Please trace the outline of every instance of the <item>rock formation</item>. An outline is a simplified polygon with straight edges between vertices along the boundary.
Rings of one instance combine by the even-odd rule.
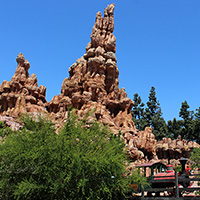
[[[86,48],[86,53],[69,68],[69,75],[71,76],[63,81],[60,95],[56,96],[48,103],[47,108],[49,112],[57,113],[58,117],[63,117],[67,109],[67,107],[71,105],[78,109],[78,114],[80,117],[92,110],[94,111],[94,117],[111,127],[118,132],[121,129],[126,128],[130,128],[134,131],[136,130],[131,115],[131,109],[133,105],[133,101],[128,98],[124,88],[120,90],[118,87],[119,80],[118,78],[119,72],[116,64],[117,60],[115,55],[116,47],[115,41],[116,39],[113,34],[114,26],[114,17],[113,19],[114,4],[110,4],[105,10],[103,19],[100,12],[97,13],[95,25],[92,30],[91,40]]]
[[[166,156],[177,159],[184,155],[188,157],[190,151],[198,144],[194,143],[188,143],[188,148],[183,149],[179,140],[166,143],[162,142],[157,143],[154,135],[152,132],[152,128],[148,127],[143,131],[139,132],[136,128],[132,120],[131,110],[134,102],[128,98],[124,88],[119,89],[118,85],[119,81],[118,77],[119,73],[117,65],[116,66],[117,60],[115,55],[116,49],[116,39],[113,33],[114,29],[114,19],[113,15],[114,9],[114,4],[112,4],[107,6],[104,12],[104,18],[99,11],[96,15],[96,20],[91,35],[91,39],[86,48],[86,53],[69,68],[69,78],[65,78],[62,84],[61,93],[53,98],[48,104],[47,107],[48,111],[53,114],[56,118],[64,118],[68,107],[71,106],[77,108],[77,114],[80,118],[87,115],[90,111],[93,114],[88,117],[88,123],[94,120],[98,120],[109,126],[116,135],[121,131],[126,146],[127,152],[133,160],[146,160],[147,162],[150,160],[161,160],[165,161]],[[164,150],[164,146],[168,144],[170,150]],[[166,155],[165,151],[168,152]]]
[[[127,144],[127,152],[134,158],[139,158],[143,157],[143,152],[137,149],[137,144],[147,152],[151,151],[150,154],[156,154],[156,143],[154,135],[152,133],[143,134],[139,136],[138,132],[132,120],[131,110],[134,102],[128,98],[124,88],[120,89],[118,88],[119,81],[118,77],[119,73],[117,65],[116,66],[117,60],[115,55],[116,47],[116,39],[113,33],[114,29],[114,19],[113,15],[114,9],[114,4],[112,4],[107,6],[104,12],[104,18],[99,11],[96,16],[96,21],[92,30],[91,39],[86,48],[86,53],[69,68],[69,78],[65,78],[62,84],[61,93],[53,98],[47,105],[47,110],[51,113],[55,113],[55,118],[64,118],[67,110],[69,106],[77,108],[77,115],[80,117],[86,116],[89,112],[93,113],[88,117],[88,122],[92,121],[97,119],[110,127],[114,133],[118,134],[120,131],[125,139],[125,143]],[[140,139],[144,141],[138,142],[135,141]]]
[[[10,82],[4,80],[0,87],[0,114],[5,118],[0,118],[8,126],[12,126],[7,122],[12,119],[8,117],[15,117],[22,113],[29,112],[36,113],[41,112],[43,113],[48,112],[56,122],[56,127],[59,128],[61,122],[66,119],[69,107],[73,107],[77,109],[77,114],[79,118],[85,117],[90,113],[89,117],[87,117],[87,123],[97,120],[109,126],[112,131],[116,134],[120,133],[123,138],[126,145],[126,149],[127,153],[133,161],[142,162],[154,162],[160,160],[166,163],[168,158],[174,159],[178,159],[183,156],[188,157],[191,150],[199,145],[197,143],[185,141],[180,138],[176,140],[172,140],[165,138],[161,141],[157,142],[151,128],[147,126],[144,131],[138,131],[132,119],[131,110],[133,106],[134,102],[128,98],[124,88],[120,89],[118,88],[119,81],[118,77],[119,73],[117,65],[117,60],[115,55],[116,49],[115,37],[113,33],[114,29],[114,19],[113,15],[114,9],[114,3],[107,6],[104,12],[104,18],[99,11],[96,16],[96,20],[91,35],[91,39],[86,48],[86,53],[73,64],[69,69],[69,78],[65,78],[62,84],[61,91],[59,95],[54,96],[50,102],[46,102],[45,95],[47,89],[43,86],[38,87],[36,74],[32,74],[30,78],[28,71],[30,67],[29,63],[22,54],[17,55],[17,61],[18,65],[15,73]]]
[[[13,116],[15,117],[22,113],[31,112],[46,112],[45,107],[46,100],[45,98],[46,88],[43,86],[38,87],[36,74],[32,74],[30,78],[29,75],[28,70],[30,67],[30,63],[26,60],[25,59],[24,55],[20,53],[17,57],[16,60],[18,64],[17,67],[16,71],[14,75],[11,80],[12,81],[8,81],[4,80],[1,85],[0,88],[0,111],[1,115]]]
[[[169,159],[167,158],[174,159],[180,159],[178,158],[184,157],[188,158],[190,155],[191,150],[194,148],[199,147],[199,146],[196,142],[192,141],[188,141],[184,139],[182,141],[181,136],[177,136],[179,137],[175,140],[171,140],[170,138],[163,138],[161,141],[157,142],[156,146],[156,150],[158,158],[159,159]]]

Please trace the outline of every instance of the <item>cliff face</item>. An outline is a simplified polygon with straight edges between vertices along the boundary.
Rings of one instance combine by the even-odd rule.
[[[92,30],[91,36],[91,40],[87,45],[85,54],[74,63],[69,69],[69,78],[64,78],[61,88],[61,93],[53,97],[50,102],[46,102],[45,95],[47,89],[43,86],[38,87],[36,74],[29,76],[28,70],[30,66],[29,62],[24,57],[22,53],[17,56],[17,61],[18,65],[15,73],[10,82],[4,80],[0,87],[0,113],[2,116],[0,119],[7,125],[10,118],[4,116],[15,117],[22,113],[29,112],[36,112],[49,113],[55,121],[58,129],[62,122],[66,119],[69,107],[73,107],[77,108],[77,114],[80,119],[90,113],[87,119],[87,123],[97,120],[109,126],[112,131],[117,135],[120,131],[126,145],[126,149],[131,159],[141,162],[152,162],[160,159],[166,161],[168,158],[177,159],[183,156],[188,157],[189,152],[199,144],[182,141],[180,138],[175,141],[171,141],[165,138],[161,141],[157,142],[151,128],[147,126],[144,131],[139,132],[136,128],[132,120],[131,110],[134,102],[128,98],[124,88],[120,89],[118,88],[119,81],[118,77],[119,73],[117,65],[117,60],[115,55],[116,49],[116,39],[113,33],[114,29],[114,19],[113,15],[114,9],[114,3],[107,6],[104,12],[104,18],[99,11],[96,16],[96,21]]]

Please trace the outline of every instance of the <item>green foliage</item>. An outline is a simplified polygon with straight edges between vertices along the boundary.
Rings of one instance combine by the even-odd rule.
[[[44,199],[61,200],[67,199],[71,200],[90,199],[124,199],[127,191],[130,179],[124,178],[123,174],[125,173],[124,162],[126,158],[123,151],[124,145],[119,136],[111,134],[106,127],[96,122],[90,125],[90,128],[86,127],[84,123],[77,120],[74,114],[70,114],[62,130],[56,135],[54,126],[52,122],[38,116],[37,122],[33,118],[26,116],[23,117],[24,126],[22,130],[18,131],[14,131],[7,135],[5,141],[0,144],[0,199],[17,199],[24,200],[29,199],[34,200]],[[145,180],[141,179],[134,175],[131,180],[136,180],[144,184]]]
[[[2,137],[3,138],[11,132],[11,129],[9,127],[5,127],[4,123],[1,121],[0,122],[0,137]]]
[[[192,152],[191,153],[190,159],[195,162],[195,164],[199,169],[200,167],[200,148],[194,148]]]
[[[141,103],[141,99],[138,94],[135,94],[133,100],[135,104],[132,111],[133,121],[135,122],[136,126],[139,130],[144,130],[146,126],[147,127],[152,127],[153,129],[153,133],[154,133],[157,140],[161,140],[163,137],[167,137],[168,136],[168,132],[167,125],[163,117],[162,116],[161,108],[159,102],[157,101],[155,89],[153,86],[150,91],[149,97],[149,101],[146,103],[147,105],[145,109],[144,110],[144,105],[145,104]]]
[[[176,120],[175,117],[173,121],[168,121],[168,130],[172,138],[175,139],[179,136],[180,134],[182,139],[186,139],[190,141],[195,141],[199,143],[200,141],[199,137],[200,135],[200,127],[199,129],[200,123],[200,110],[198,109],[196,109],[197,113],[196,111],[195,115],[193,111],[189,111],[189,106],[186,100],[181,105],[179,116],[179,117],[183,118],[180,120]]]
[[[182,127],[181,132],[180,134],[182,138],[189,140],[194,140],[195,138],[193,133],[194,127],[193,129],[194,124],[193,117],[193,112],[188,110],[189,108],[189,106],[186,100],[185,102],[183,102],[179,113],[179,117],[180,117],[184,120],[180,121],[182,122]]]
[[[141,98],[137,93],[135,94],[134,95],[134,100],[133,98],[134,103],[133,108],[131,112],[132,114],[132,118],[135,124],[137,129],[141,131],[142,130],[144,130],[148,125],[148,121],[145,119],[144,114],[145,114],[144,109],[145,104],[143,103],[142,102]]]
[[[163,117],[162,116],[161,108],[159,102],[160,101],[157,101],[155,89],[153,86],[150,91],[149,97],[149,101],[147,102],[146,115],[149,122],[149,124],[153,129],[153,133],[154,133],[157,140],[161,140],[163,137],[167,137],[168,135],[168,131],[166,123]]]
[[[194,116],[193,131],[194,137],[197,143],[200,143],[200,106],[197,110],[196,108],[196,112]]]
[[[137,129],[141,131],[145,129],[146,126],[152,127],[153,131],[154,134],[157,140],[161,140],[164,136],[165,137],[176,139],[180,134],[182,139],[186,139],[190,141],[195,141],[200,144],[200,106],[198,110],[197,108],[195,114],[194,111],[189,111],[189,106],[186,100],[181,105],[179,115],[182,119],[177,121],[175,117],[172,121],[170,119],[167,124],[162,116],[161,108],[159,102],[156,97],[155,87],[151,87],[151,89],[149,95],[149,100],[146,104],[146,108],[144,103],[142,103],[141,97],[136,93],[133,100],[135,104],[134,105],[132,111],[132,117]]]
[[[5,125],[4,124],[1,120],[0,122],[0,129],[4,128]]]
[[[136,185],[137,183],[138,185],[140,190],[146,188],[150,186],[148,182],[147,184],[147,177],[143,176],[138,169],[135,169],[132,173],[132,175],[128,178],[130,179],[129,182],[131,182],[131,183]]]
[[[175,167],[175,171],[180,172],[182,172],[182,167],[183,166],[179,165]]]
[[[168,123],[168,128],[169,136],[173,139],[179,138],[178,137],[180,134],[181,136],[182,121],[180,120],[176,120],[176,118],[174,118],[173,121],[169,120]]]

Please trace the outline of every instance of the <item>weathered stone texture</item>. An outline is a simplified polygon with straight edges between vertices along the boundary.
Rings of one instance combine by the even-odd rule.
[[[94,120],[98,120],[109,126],[114,133],[118,134],[119,130],[127,143],[127,147],[132,146],[137,149],[134,140],[138,135],[135,125],[132,120],[131,110],[134,102],[128,98],[124,88],[118,89],[119,79],[118,80],[119,72],[117,65],[117,60],[115,55],[116,47],[116,39],[113,33],[114,29],[114,19],[113,15],[114,9],[114,4],[112,4],[107,6],[104,12],[104,18],[99,11],[96,16],[96,21],[93,27],[91,35],[91,39],[86,48],[86,53],[69,68],[69,78],[65,78],[62,84],[61,93],[53,98],[48,104],[47,107],[48,111],[56,118],[64,118],[67,110],[69,106],[77,108],[77,116],[82,117],[91,112],[88,122]],[[125,138],[132,138],[129,141]]]
[[[113,128],[116,133],[121,129],[131,128],[135,131],[135,126],[132,120],[131,113],[131,109],[133,105],[133,101],[127,97],[125,90],[122,87],[121,91],[118,86],[119,82],[118,76],[119,74],[118,68],[116,64],[117,60],[115,54],[116,49],[115,36],[113,35],[114,25],[114,19],[113,15],[114,9],[114,3],[105,8],[104,19],[99,11],[96,16],[96,21],[91,34],[91,42],[89,42],[86,48],[86,53],[69,68],[69,73],[70,77],[65,79],[63,82],[60,94],[52,99],[52,101],[48,103],[47,108],[49,112],[60,113],[56,115],[64,116],[68,106],[72,105],[74,107],[78,109],[77,114],[82,117],[86,112],[94,111],[94,118],[99,120]]]
[[[36,74],[29,75],[28,70],[30,67],[29,61],[25,60],[24,55],[20,53],[16,58],[18,65],[16,71],[10,82],[4,80],[0,87],[0,114],[15,117],[22,113],[29,112],[33,113],[44,112],[48,112],[55,121],[56,128],[60,127],[67,117],[69,107],[74,107],[77,109],[76,113],[80,119],[90,114],[87,118],[88,125],[95,120],[97,120],[109,126],[112,131],[116,134],[120,133],[123,138],[126,145],[125,150],[132,160],[139,163],[150,162],[155,162],[160,160],[167,164],[168,158],[176,160],[183,156],[188,157],[191,150],[199,145],[194,142],[189,142],[180,138],[173,140],[165,138],[161,141],[157,142],[151,128],[147,126],[144,131],[138,131],[132,119],[131,110],[133,106],[134,102],[128,98],[124,88],[119,89],[119,71],[117,65],[117,60],[115,55],[116,49],[116,39],[113,33],[114,29],[114,19],[113,15],[114,9],[114,3],[107,6],[104,12],[104,18],[99,11],[96,16],[96,21],[92,30],[91,36],[91,40],[87,45],[85,54],[74,63],[69,69],[69,78],[64,78],[61,88],[61,93],[53,97],[50,102],[46,102],[45,95],[47,89],[43,86],[38,87]],[[4,121],[12,120],[9,118],[4,118]]]
[[[14,75],[11,80],[12,81],[8,81],[4,80],[2,83],[0,87],[0,111],[1,115],[13,116],[17,116],[22,113],[31,112],[46,112],[45,109],[45,105],[46,101],[45,96],[46,92],[46,88],[43,86],[38,87],[36,74],[32,74],[30,78],[29,75],[28,70],[30,67],[30,63],[26,60],[25,59],[24,55],[20,53],[17,57],[16,60],[18,64]]]
[[[160,152],[159,145],[156,140],[151,128],[147,127],[144,131],[138,132],[132,119],[131,110],[134,104],[132,100],[128,98],[124,88],[120,89],[118,88],[119,81],[118,77],[119,73],[117,65],[117,60],[115,55],[116,49],[116,39],[113,33],[114,29],[114,19],[113,15],[114,9],[114,4],[112,4],[107,6],[104,12],[104,18],[99,11],[96,15],[96,20],[91,33],[91,39],[86,48],[86,53],[69,68],[69,78],[65,78],[62,84],[61,93],[53,98],[47,105],[47,109],[56,119],[60,118],[65,119],[67,108],[70,106],[77,108],[77,114],[80,118],[85,116],[89,113],[91,113],[88,119],[88,123],[94,120],[98,120],[109,126],[115,134],[121,133],[125,141],[127,153],[134,160],[138,160],[155,161],[159,159],[165,159],[166,155],[165,154],[164,146],[169,144],[163,143],[162,152]],[[182,150],[178,144],[182,142],[177,142],[176,148],[171,148],[168,155],[172,158],[180,158],[180,154],[175,153]],[[173,145],[172,141],[169,145]],[[191,151],[192,147],[187,152]]]

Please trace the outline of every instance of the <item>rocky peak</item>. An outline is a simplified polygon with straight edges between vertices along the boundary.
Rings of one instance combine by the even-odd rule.
[[[194,142],[188,142],[180,138],[173,140],[165,138],[161,141],[157,142],[153,133],[151,127],[146,127],[144,131],[138,131],[135,126],[132,119],[131,110],[134,103],[128,98],[124,88],[120,89],[118,88],[119,81],[118,77],[119,73],[117,65],[117,60],[115,55],[116,49],[116,39],[113,33],[114,29],[114,4],[111,4],[105,9],[103,18],[99,11],[96,15],[96,20],[91,32],[91,40],[87,45],[85,54],[74,63],[69,69],[69,78],[64,78],[61,88],[61,93],[53,97],[51,101],[47,103],[45,98],[46,88],[42,85],[38,87],[37,78],[35,74],[29,75],[28,71],[30,67],[30,63],[25,59],[24,55],[20,53],[16,59],[18,65],[14,75],[10,81],[4,80],[0,87],[0,113],[1,117],[0,120],[4,122],[6,126],[16,129],[20,128],[19,124],[13,123],[14,119],[10,117],[15,117],[22,113],[31,112],[37,115],[38,112],[49,112],[55,122],[56,128],[59,128],[68,116],[68,107],[74,107],[79,118],[87,116],[87,121],[88,125],[95,120],[97,120],[109,126],[113,133],[118,134],[120,131],[126,145],[126,151],[132,160],[141,163],[148,162],[152,162],[160,160],[167,163],[167,158],[177,159],[183,156],[188,157],[191,150],[199,145]]]
[[[11,80],[11,81],[15,82],[13,81],[23,82],[23,83],[25,82],[28,77],[29,79],[29,75],[28,71],[30,67],[30,63],[26,60],[25,59],[24,55],[21,53],[19,53],[19,54],[16,59],[16,60],[18,64],[16,71],[14,75]]]
[[[128,98],[124,88],[120,89],[118,88],[119,81],[118,77],[119,73],[117,65],[117,60],[115,55],[116,49],[116,39],[113,33],[114,29],[114,18],[113,14],[114,10],[114,4],[112,4],[107,6],[104,12],[104,17],[102,17],[101,12],[97,12],[95,24],[92,29],[91,39],[86,48],[86,53],[73,64],[69,69],[69,78],[65,78],[62,84],[61,91],[59,95],[54,96],[52,100],[47,105],[48,112],[57,119],[65,119],[67,113],[68,105],[77,108],[77,114],[80,119],[89,113],[93,113],[87,118],[87,123],[98,120],[108,125],[113,132],[117,134],[121,132],[126,146],[127,152],[133,160],[149,161],[150,160],[157,160],[161,158],[158,152],[159,147],[150,127],[146,127],[144,131],[138,131],[135,126],[132,119],[131,110],[134,102]]]
[[[114,4],[112,4],[107,6],[104,12],[104,18],[99,11],[96,15],[96,20],[91,32],[91,39],[86,48],[86,53],[69,68],[69,78],[65,78],[62,84],[61,93],[53,98],[47,106],[49,112],[57,113],[57,117],[64,117],[64,114],[68,106],[72,105],[78,109],[78,115],[83,116],[90,110],[95,110],[94,114],[94,118],[99,120],[106,124],[108,124],[118,132],[124,127],[133,128],[135,131],[135,126],[132,120],[131,109],[133,105],[133,101],[128,98],[124,88],[120,89],[118,88],[119,81],[118,77],[119,73],[117,65],[116,66],[117,60],[115,55],[116,47],[116,39],[113,33],[114,29],[114,18],[113,14],[114,10]],[[128,115],[130,117],[124,117]]]
[[[0,113],[3,115],[13,116],[17,116],[21,113],[30,112],[41,112],[39,111],[45,112],[45,105],[46,101],[45,96],[46,92],[46,88],[41,85],[38,89],[37,79],[36,75],[32,74],[30,78],[28,71],[30,67],[30,63],[27,61],[22,53],[19,53],[19,54],[16,59],[16,60],[18,64],[14,75],[11,80],[12,81],[8,81],[4,80],[1,85],[0,88]]]

